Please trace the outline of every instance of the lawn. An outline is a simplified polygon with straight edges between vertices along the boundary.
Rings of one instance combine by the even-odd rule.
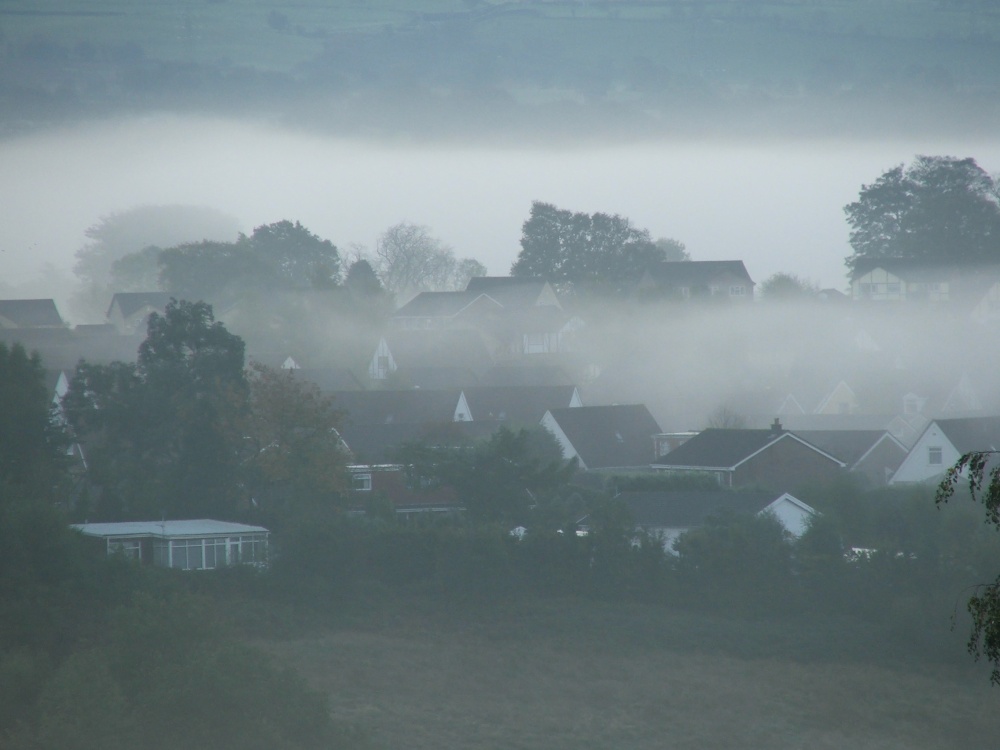
[[[908,750],[995,747],[1000,719],[986,673],[961,660],[946,666],[878,656],[874,640],[836,658],[822,652],[823,633],[794,633],[796,624],[744,623],[638,605],[524,601],[514,604],[433,610],[427,603],[399,602],[289,640],[266,642],[267,650],[330,694],[332,714],[369,732],[376,747],[422,749],[530,748],[534,749],[587,748],[840,749],[848,747]]]

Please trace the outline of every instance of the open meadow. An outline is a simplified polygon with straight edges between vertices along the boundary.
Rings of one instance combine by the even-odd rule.
[[[330,695],[333,716],[362,730],[377,748],[446,749],[690,748],[782,750],[794,748],[910,750],[993,747],[1000,732],[1000,717],[986,671],[970,667],[964,657],[949,666],[916,664],[861,629],[842,624],[809,632],[809,623],[742,622],[631,604],[615,605],[569,600],[496,604],[466,610],[452,605],[438,611],[417,602],[392,604],[293,639],[265,644],[266,650]],[[823,653],[826,639],[841,654]]]

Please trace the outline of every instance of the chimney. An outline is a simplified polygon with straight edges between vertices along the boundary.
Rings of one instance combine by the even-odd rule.
[[[779,435],[783,432],[783,428],[780,422],[778,417],[776,417],[770,428],[773,435]]]

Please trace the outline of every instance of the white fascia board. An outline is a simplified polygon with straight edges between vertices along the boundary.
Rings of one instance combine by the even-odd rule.
[[[793,439],[805,446],[836,463],[842,468],[846,468],[846,463],[825,452],[791,432],[785,431],[779,437],[769,442],[740,461],[732,467],[733,471],[741,465],[786,437]]]
[[[579,463],[579,467],[586,470],[588,468],[558,423],[556,419],[552,416],[550,411],[546,411],[540,422],[541,426],[550,432],[559,444],[562,451],[564,460],[571,460],[576,457]]]

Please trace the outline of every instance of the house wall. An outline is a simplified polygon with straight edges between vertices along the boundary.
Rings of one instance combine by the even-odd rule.
[[[887,485],[907,455],[906,450],[890,439],[884,438],[852,469],[852,472],[863,477],[870,486],[879,487]]]
[[[938,479],[948,468],[956,463],[961,455],[935,423],[931,423],[909,452],[890,481],[890,484],[913,483],[925,482]]]
[[[772,513],[787,531],[795,538],[801,537],[807,529],[813,514],[804,508],[792,501],[785,495],[778,499],[767,508],[766,512]]]
[[[369,376],[375,380],[384,380],[393,372],[397,369],[395,362],[384,338],[381,338],[369,365]]]
[[[807,483],[819,483],[831,481],[844,472],[843,467],[792,438],[781,438],[736,468],[732,475],[732,486],[736,487],[752,485],[783,491],[790,490]]]
[[[898,301],[906,299],[906,286],[904,280],[882,268],[876,268],[869,272],[851,281],[852,298],[856,300]]]

